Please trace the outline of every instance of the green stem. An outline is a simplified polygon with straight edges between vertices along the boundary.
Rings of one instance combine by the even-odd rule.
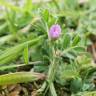
[[[47,82],[44,82],[42,86],[37,92],[39,93],[43,92],[41,93],[45,93],[42,95],[45,96],[45,95],[49,88],[53,86],[54,85],[52,85],[54,80],[56,71],[59,63],[58,60],[57,56],[53,53],[55,53],[54,42],[53,42],[49,40],[49,45],[51,48],[51,52],[49,57],[51,58],[51,62],[48,73]],[[48,81],[48,85],[47,83]],[[54,90],[55,90],[55,89],[54,88]],[[56,96],[56,95],[55,94],[55,96]]]
[[[49,86],[51,82],[52,83],[54,81],[55,75],[57,69],[58,63],[59,65],[58,58],[56,55],[57,54],[54,54],[56,50],[55,50],[54,46],[54,42],[52,43],[51,41],[50,45],[51,43],[51,51],[50,56],[51,54],[50,59],[51,57],[51,63],[49,69],[47,81],[49,82]]]
[[[48,79],[49,84],[53,82],[55,77],[56,69],[57,71],[58,62],[56,62],[56,56],[53,60],[52,62],[51,60],[51,64],[49,68]]]
[[[52,96],[57,96],[57,94],[53,83],[51,83],[50,86],[50,91]]]

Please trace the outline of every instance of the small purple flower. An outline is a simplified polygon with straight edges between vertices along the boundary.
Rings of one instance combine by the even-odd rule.
[[[51,39],[55,39],[59,38],[61,33],[61,29],[60,25],[56,24],[54,25],[52,25],[49,31],[49,36]]]

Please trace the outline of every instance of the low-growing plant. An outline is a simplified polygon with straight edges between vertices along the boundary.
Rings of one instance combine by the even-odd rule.
[[[0,10],[1,15],[0,16],[0,75],[0,86],[15,84],[26,84],[30,83],[36,86],[36,88],[34,88],[36,96],[91,96],[95,96],[96,92],[95,93],[96,85],[96,70],[95,66],[96,60],[96,53],[95,55],[96,47],[96,35],[95,28],[96,24],[95,15],[96,5],[95,7],[96,0],[47,0],[43,2],[43,0],[39,2],[35,0],[24,0],[24,2],[18,0],[14,0],[10,2],[7,0],[0,0],[0,6],[3,10]],[[19,5],[19,1],[20,3],[22,6]],[[14,2],[14,4],[11,3]],[[33,96],[34,91],[32,95]]]

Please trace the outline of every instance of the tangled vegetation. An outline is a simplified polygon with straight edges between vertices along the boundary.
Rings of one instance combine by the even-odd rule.
[[[13,0],[9,2],[8,0],[0,0],[0,96],[96,96],[96,67],[95,62],[96,64],[96,0],[40,0]]]

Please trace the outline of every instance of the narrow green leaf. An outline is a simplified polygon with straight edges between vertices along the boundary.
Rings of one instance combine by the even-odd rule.
[[[45,77],[44,74],[37,73],[29,72],[15,72],[17,73],[13,73],[2,75],[0,75],[0,85],[6,85],[20,83],[24,83],[31,82],[41,79]]]
[[[29,60],[28,47],[28,45],[26,45],[24,49],[24,60],[25,64],[28,64]]]
[[[20,56],[20,53],[21,55],[23,51],[26,44],[28,44],[28,46],[30,46],[38,44],[38,40],[39,42],[43,37],[44,36],[40,36],[32,40],[24,42],[24,43],[18,45],[11,48],[5,50],[0,56],[0,64],[4,64],[14,60],[19,56]]]
[[[85,47],[79,46],[75,47],[74,46],[73,50],[79,52],[85,52]]]
[[[12,64],[14,65],[9,65],[1,66],[0,69],[2,71],[15,68],[20,67],[26,66],[28,65],[22,64]],[[29,62],[28,66],[38,64],[39,64],[43,63],[40,61],[36,61],[34,62]]]
[[[43,16],[44,19],[47,23],[49,19],[49,12],[47,9],[45,11],[44,9]]]
[[[77,35],[76,35],[73,40],[72,45],[73,46],[75,46],[80,42],[81,38]]]
[[[63,43],[63,48],[67,49],[65,48],[69,47],[71,39],[70,35],[69,34],[65,34],[64,36]]]

